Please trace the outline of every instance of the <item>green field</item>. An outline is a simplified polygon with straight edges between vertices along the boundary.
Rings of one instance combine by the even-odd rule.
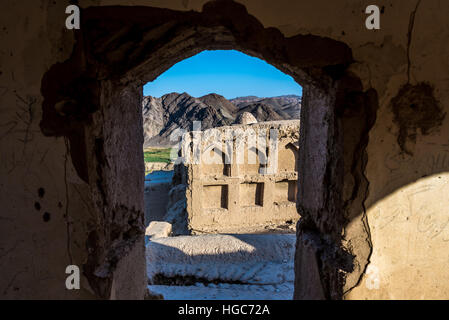
[[[170,153],[171,149],[169,148],[149,148],[144,150],[144,161],[147,162],[160,162],[169,163],[171,162],[170,157]]]

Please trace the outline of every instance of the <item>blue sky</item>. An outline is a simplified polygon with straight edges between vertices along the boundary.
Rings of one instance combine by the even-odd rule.
[[[217,51],[204,51],[190,58],[184,60],[176,64],[152,82],[147,83],[144,87],[144,95],[159,97],[170,92],[186,92],[195,97],[199,97],[211,93],[217,93],[229,99],[241,96],[247,96],[252,95],[262,97],[270,97],[289,94],[302,95],[302,89],[292,78],[261,59],[255,58],[234,50],[219,50]]]

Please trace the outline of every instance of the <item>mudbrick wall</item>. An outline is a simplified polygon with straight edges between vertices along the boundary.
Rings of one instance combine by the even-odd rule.
[[[5,298],[144,298],[146,284],[143,227],[143,166],[141,114],[142,84],[152,80],[175,63],[206,49],[235,49],[263,59],[295,78],[304,88],[301,123],[297,206],[302,218],[297,227],[295,299],[449,298],[449,218],[448,214],[449,126],[449,59],[449,2],[442,0],[381,0],[381,30],[365,29],[365,9],[372,1],[358,0],[273,1],[265,0],[225,1],[185,0],[78,0],[82,18],[80,31],[65,29],[65,7],[73,1],[18,1],[2,0],[0,15],[0,269],[0,297]],[[70,291],[65,289],[66,265],[76,264],[82,269],[81,290]]]
[[[169,222],[175,222],[174,231],[183,230],[193,234],[210,233],[233,233],[258,232],[295,224],[300,219],[296,208],[299,129],[299,120],[286,120],[275,122],[264,122],[248,125],[236,125],[186,133],[182,139],[181,152],[183,161],[179,165],[183,167],[179,170],[184,176],[173,180],[180,183],[173,186],[173,193],[183,190],[184,196],[184,206],[173,200],[168,209]]]

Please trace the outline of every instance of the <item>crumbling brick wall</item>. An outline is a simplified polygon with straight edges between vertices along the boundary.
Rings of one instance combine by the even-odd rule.
[[[177,206],[175,201],[168,210],[170,218],[178,224],[188,223],[185,229],[174,225],[174,230],[184,230],[190,233],[237,233],[262,231],[295,225],[299,217],[296,207],[298,155],[299,131],[299,121],[281,121],[216,128],[198,132],[185,133],[181,146],[183,163],[179,164],[183,167],[185,186],[183,190],[186,199],[185,208]],[[177,219],[174,210],[180,210],[183,219]]]

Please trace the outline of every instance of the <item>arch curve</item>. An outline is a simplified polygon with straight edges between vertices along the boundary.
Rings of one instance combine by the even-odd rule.
[[[116,182],[138,180],[143,169],[139,158],[142,127],[139,106],[142,99],[141,85],[152,80],[176,63],[204,50],[233,49],[262,59],[288,74],[305,88],[301,118],[301,143],[298,208],[303,218],[298,226],[298,247],[296,263],[299,271],[309,258],[302,260],[305,250],[303,238],[317,239],[312,245],[318,273],[328,282],[311,284],[321,286],[323,295],[317,298],[341,298],[344,292],[358,281],[368,261],[370,249],[369,230],[359,229],[348,237],[364,237],[368,240],[360,245],[356,252],[342,243],[341,232],[349,220],[364,224],[363,200],[366,196],[363,186],[367,184],[363,171],[366,163],[363,159],[370,129],[374,123],[377,101],[376,92],[362,92],[361,81],[345,71],[353,61],[351,49],[344,43],[328,38],[310,35],[299,35],[287,38],[276,28],[266,28],[241,5],[233,1],[212,1],[204,5],[202,12],[184,12],[148,7],[90,7],[82,10],[82,29],[75,32],[77,43],[69,60],[51,67],[42,80],[41,90],[44,97],[41,129],[46,136],[65,136],[70,143],[70,154],[78,174],[91,188],[94,215],[99,219],[88,231],[87,247],[88,251],[84,272],[94,290],[100,297],[110,297],[117,259],[113,244],[129,249],[137,247],[144,237],[142,227],[138,222],[139,215],[143,215],[142,205],[133,203],[132,198],[118,193]],[[305,289],[311,286],[297,273],[295,287],[295,298],[314,298]],[[348,115],[345,108],[353,95],[360,95],[362,103]],[[116,223],[114,219],[130,220],[130,230],[119,229],[108,232]],[[354,122],[361,123],[349,138],[342,133]],[[353,189],[350,200],[343,198],[342,191],[344,187]],[[105,266],[109,267],[102,277],[96,276],[96,270]],[[130,178],[127,166],[138,168]],[[135,198],[139,196],[140,185],[134,187]],[[104,216],[105,211],[119,212],[111,216]],[[326,255],[329,251],[336,254],[329,260]]]

